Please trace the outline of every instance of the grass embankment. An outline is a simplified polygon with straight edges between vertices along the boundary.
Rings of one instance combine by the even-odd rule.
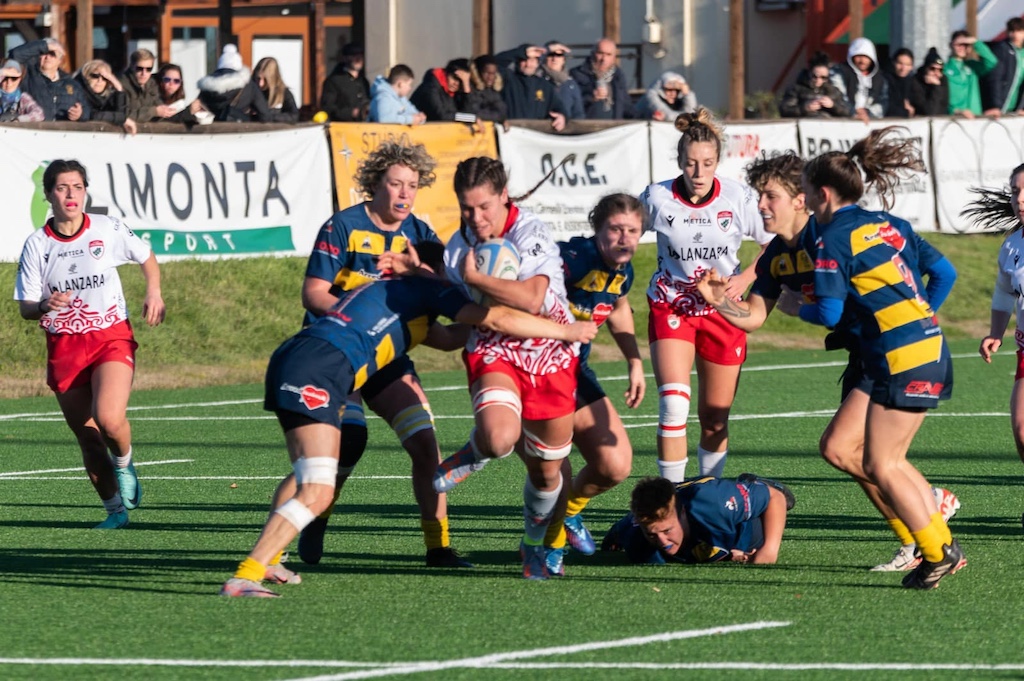
[[[162,264],[163,294],[168,311],[166,323],[154,329],[138,323],[135,330],[140,346],[136,388],[165,388],[259,382],[271,351],[301,325],[300,287],[305,265],[305,258],[258,258],[214,262],[180,261]],[[929,234],[925,238],[947,255],[960,272],[957,284],[941,312],[944,329],[951,338],[981,337],[987,330],[996,256],[1002,238],[995,235],[966,236]],[[35,324],[21,319],[14,301],[0,306],[0,389],[4,398],[46,394],[44,379],[45,351],[43,333]],[[752,351],[776,348],[820,348],[823,332],[794,319],[775,313],[762,330],[749,336]],[[637,278],[630,295],[642,348],[646,351],[647,306],[643,295],[655,262],[654,246],[643,246],[634,262]],[[138,267],[124,266],[120,271],[132,317],[138,320],[145,286]],[[460,368],[458,353],[447,354],[420,347],[413,354],[421,371]],[[0,263],[0,291],[13,291],[17,264]],[[600,359],[614,359],[618,353],[607,334],[600,334],[594,356]],[[745,244],[744,259],[748,262],[755,247]]]

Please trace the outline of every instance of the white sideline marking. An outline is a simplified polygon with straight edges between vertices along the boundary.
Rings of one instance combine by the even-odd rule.
[[[346,667],[358,667],[405,666],[411,663],[381,663],[327,660],[203,660],[143,658],[139,659],[95,658],[0,658],[0,664],[48,665],[117,666],[156,666],[179,667]]]
[[[487,665],[487,668],[502,669],[527,669],[536,670],[559,669],[639,669],[662,670],[774,670],[787,671],[810,670],[895,671],[959,670],[968,671],[1015,671],[1024,670],[1024,664],[967,664],[945,663],[773,663],[743,662],[643,663],[537,663],[523,662],[521,663],[495,663]]]
[[[548,655],[563,655],[589,651],[644,645],[650,643],[662,642],[731,633],[789,626],[790,622],[777,622],[766,621],[745,624],[716,627],[707,629],[671,632],[649,636],[587,643],[568,646],[558,646],[517,651],[439,662],[424,662],[371,670],[302,678],[293,681],[344,681],[398,675],[404,675],[437,671],[456,668],[485,668],[489,665],[506,661]]]
[[[50,473],[73,472],[84,472],[80,466],[76,468],[67,468],[12,472],[0,472],[0,478],[5,478],[44,474]],[[155,465],[182,463],[190,463],[195,460],[190,459],[182,459],[178,460],[167,460],[143,462],[135,463],[136,467]],[[59,479],[78,479],[76,478],[56,478]]]

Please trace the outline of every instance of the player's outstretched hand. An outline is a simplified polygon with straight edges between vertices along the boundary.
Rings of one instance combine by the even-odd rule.
[[[143,304],[143,315],[148,325],[155,326],[163,322],[165,317],[165,305],[160,294],[147,294]]]
[[[1000,347],[1002,343],[1002,339],[994,336],[986,336],[981,342],[979,349],[979,353],[986,363],[991,363],[992,356]]]
[[[590,321],[577,321],[567,326],[570,332],[570,342],[588,343],[596,337],[598,330],[597,325]]]
[[[388,251],[379,256],[377,265],[382,272],[392,276],[406,276],[418,274],[422,264],[415,247],[409,243],[407,252],[401,253]]]
[[[628,388],[625,394],[626,405],[632,409],[636,409],[642,401],[645,395],[646,387],[643,364],[639,361],[631,361],[629,365],[629,370],[628,375],[629,383]]]
[[[711,305],[716,306],[724,302],[727,297],[726,290],[728,286],[728,280],[720,276],[715,268],[705,271],[702,277],[697,283],[697,288],[702,297]]]

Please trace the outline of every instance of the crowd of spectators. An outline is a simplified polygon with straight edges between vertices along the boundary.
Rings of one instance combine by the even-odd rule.
[[[633,103],[614,40],[598,39],[582,63],[568,69],[572,48],[554,39],[541,46],[526,43],[497,54],[453,59],[443,66],[426,69],[419,78],[410,65],[398,64],[374,79],[372,87],[364,72],[364,49],[354,42],[343,47],[340,62],[324,81],[316,121],[364,121],[417,125],[425,122],[530,119],[546,121],[559,132],[572,120],[612,120],[631,119],[669,121],[698,109],[697,97],[682,74],[666,70]],[[44,38],[13,47],[2,67],[0,90],[0,121],[105,121],[134,134],[139,123],[297,122],[300,109],[274,58],[263,58],[249,71],[235,45],[225,45],[213,72],[198,79],[195,92],[188,91],[181,66],[167,62],[156,69],[156,55],[144,48],[131,53],[127,69],[116,74],[105,60],[89,60],[74,74],[62,69],[67,51],[56,39]],[[1005,39],[987,44],[961,30],[952,35],[946,60],[934,46],[915,70],[915,56],[908,48],[897,49],[881,64],[876,47],[867,37],[851,40],[845,62],[832,63],[824,52],[817,52],[778,101],[781,116],[871,119],[942,115],[993,116],[1024,112],[1024,18],[1009,19]]]

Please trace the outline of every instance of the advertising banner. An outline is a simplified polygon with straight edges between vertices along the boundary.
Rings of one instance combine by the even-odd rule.
[[[87,211],[114,215],[151,243],[157,258],[254,256],[269,254],[308,254],[320,225],[332,211],[331,178],[327,142],[320,125],[257,133],[167,135],[53,131],[0,126],[0,186],[4,186],[5,238],[0,241],[0,261],[17,261],[24,239],[47,220],[49,207],[43,192],[42,177],[47,164],[54,159],[76,159],[84,165],[89,175]]]

